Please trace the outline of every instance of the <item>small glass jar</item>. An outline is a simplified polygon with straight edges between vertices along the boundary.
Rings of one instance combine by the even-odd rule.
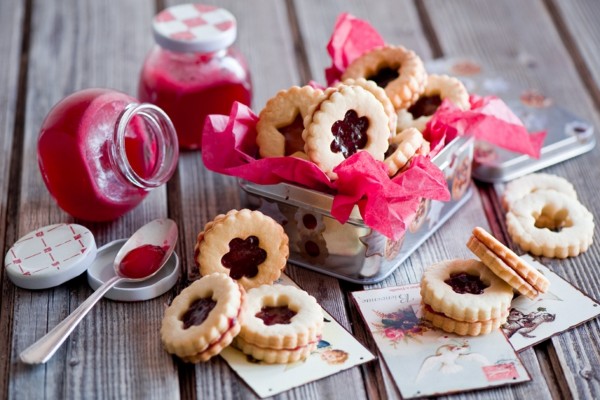
[[[212,114],[229,114],[233,102],[237,101],[250,106],[252,93],[250,76],[245,59],[232,45],[237,34],[235,17],[225,9],[199,4],[185,4],[167,8],[153,18],[153,32],[156,44],[146,57],[140,76],[138,96],[141,101],[153,103],[160,107],[169,115],[175,126],[181,149],[200,149],[205,116]]]
[[[123,93],[106,89],[87,89],[69,95],[52,108],[42,124],[38,140],[38,163],[46,186],[61,208],[76,218],[91,221],[103,221],[115,219],[137,206],[151,190],[167,182],[174,172],[177,165],[178,153],[177,137],[172,123],[167,115],[159,108],[151,104],[141,104],[135,99]]]

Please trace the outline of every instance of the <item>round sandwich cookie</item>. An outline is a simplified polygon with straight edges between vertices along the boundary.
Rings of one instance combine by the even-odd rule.
[[[233,281],[227,274],[215,273],[203,277],[186,288],[177,296],[166,310],[162,321],[161,332],[162,343],[169,353],[176,355],[184,361],[194,363],[206,361],[218,354],[231,343],[233,339],[240,331],[245,297],[245,290]]]

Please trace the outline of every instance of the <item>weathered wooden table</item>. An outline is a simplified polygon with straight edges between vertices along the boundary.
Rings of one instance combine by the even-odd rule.
[[[442,56],[472,55],[483,61],[487,67],[524,87],[538,90],[557,103],[600,126],[600,24],[600,3],[593,0],[469,1],[361,1],[273,0],[251,1],[224,0],[216,3],[231,10],[238,17],[239,29],[237,45],[247,56],[254,80],[254,109],[258,111],[277,90],[313,79],[324,82],[323,69],[330,64],[325,48],[337,14],[346,11],[371,22],[387,41],[414,49],[425,61]],[[136,210],[109,224],[84,224],[92,230],[99,245],[127,236],[150,219],[169,216],[179,224],[180,239],[177,249],[186,272],[174,290],[154,300],[138,303],[100,302],[47,364],[34,367],[18,362],[18,354],[63,319],[91,293],[84,275],[52,290],[30,291],[15,287],[4,273],[0,276],[0,396],[13,399],[68,398],[255,398],[254,394],[219,357],[200,365],[183,364],[163,351],[158,332],[165,305],[194,278],[193,248],[197,234],[214,215],[244,206],[244,199],[234,179],[205,170],[199,153],[182,153],[177,172],[166,187],[154,191]],[[0,9],[0,245],[5,251],[22,235],[40,226],[73,220],[56,206],[43,184],[36,162],[36,140],[41,122],[52,105],[68,94],[86,87],[110,87],[135,95],[139,69],[153,41],[149,22],[157,10],[176,2],[139,0],[107,1],[85,0],[1,0]],[[527,383],[455,397],[476,398],[600,398],[600,321],[594,320],[521,353],[533,380]],[[464,243],[474,225],[489,227],[498,237],[508,240],[496,186],[480,185],[470,201],[389,278],[377,287],[418,282],[424,267],[441,259],[470,256]],[[400,396],[381,361],[376,361],[287,392],[281,398],[315,399],[396,398]],[[377,351],[349,298],[349,292],[361,287],[290,265],[286,271],[364,344]],[[600,148],[546,170],[570,179],[584,204],[596,214],[600,179]],[[552,270],[595,298],[600,290],[600,246],[596,243],[584,254],[569,260],[543,260]]]

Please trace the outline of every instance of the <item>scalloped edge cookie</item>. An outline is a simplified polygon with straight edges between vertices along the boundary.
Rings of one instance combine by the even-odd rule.
[[[315,298],[303,290],[292,286],[282,285],[264,285],[248,291],[244,312],[244,323],[239,335],[246,342],[258,347],[276,350],[291,350],[317,342],[322,334],[323,322],[323,313]],[[289,324],[282,324],[266,325],[262,319],[255,316],[264,307],[278,307],[285,306],[296,313],[291,319]]]
[[[176,355],[185,361],[194,363],[208,360],[230,344],[241,328],[245,298],[245,291],[225,274],[215,273],[204,277],[196,281],[182,291],[165,311],[160,330],[162,342],[167,352]],[[210,297],[217,303],[201,324],[191,326],[185,329],[182,321],[183,315],[187,312],[194,301]]]
[[[508,284],[498,277],[479,260],[469,259],[455,259],[441,262],[430,266],[424,271],[421,282],[421,295],[423,303],[427,304],[435,311],[457,321],[471,322],[485,321],[500,318],[509,307],[513,297],[513,290]],[[462,272],[477,276],[487,285],[482,294],[457,293],[444,281],[450,278],[451,274]]]
[[[367,139],[365,146],[357,151],[368,151],[377,160],[382,161],[388,146],[389,131],[388,127],[389,121],[382,104],[372,93],[359,86],[341,85],[331,91],[326,91],[325,99],[314,107],[314,112],[305,119],[305,129],[303,133],[303,138],[305,142],[305,152],[309,159],[314,163],[332,180],[337,179],[337,174],[332,170],[346,159],[342,152],[333,152],[330,145],[335,139],[331,128],[336,122],[344,119],[348,111],[354,110],[360,118],[368,117],[369,125],[366,131]]]
[[[230,275],[230,269],[223,266],[221,260],[230,251],[229,246],[230,241],[236,238],[246,239],[250,236],[256,236],[259,240],[259,247],[266,251],[266,259],[258,267],[258,274],[250,278],[243,276],[236,281],[247,290],[265,284],[271,284],[279,278],[286,265],[289,254],[288,238],[283,229],[276,221],[260,212],[247,209],[229,211],[223,218],[214,219],[212,227],[205,231],[198,243],[199,249],[198,259],[200,267],[200,274],[205,275],[215,272],[221,272]]]
[[[257,132],[256,141],[259,149],[259,153],[262,158],[272,157],[295,156],[302,158],[307,158],[303,151],[304,145],[301,132],[297,139],[302,142],[302,149],[286,155],[286,137],[278,130],[282,127],[292,124],[296,118],[300,117],[304,125],[304,120],[314,104],[319,103],[323,98],[325,93],[321,90],[307,85],[302,87],[294,86],[286,90],[282,90],[269,100],[259,114],[259,119],[256,126]]]
[[[543,256],[551,258],[559,258],[574,257],[587,250],[593,241],[594,225],[593,216],[585,206],[575,199],[563,193],[549,190],[541,190],[531,193],[513,203],[506,215],[506,219],[508,231],[513,240],[524,250],[538,256]],[[559,232],[555,232],[549,229],[535,227],[536,220],[544,211],[557,214],[562,212],[567,211],[565,218],[569,219],[571,225],[565,227]]]
[[[361,55],[349,65],[342,75],[342,80],[364,78],[368,80],[372,76],[376,74],[381,68],[386,67],[393,69],[397,68],[399,74],[397,78],[387,84],[384,89],[396,109],[401,109],[406,108],[413,104],[424,90],[427,82],[427,74],[422,61],[416,53],[401,46],[393,46],[388,45],[375,48]]]
[[[465,87],[461,81],[456,78],[445,75],[432,75],[428,75],[427,83],[423,92],[415,102],[415,103],[422,97],[426,96],[428,97],[438,95],[442,100],[447,99],[456,105],[460,109],[464,111],[470,109],[469,95]],[[414,118],[413,114],[409,111],[410,107],[398,111],[398,122],[397,127],[398,131],[413,127],[423,132],[432,115],[425,116],[425,115]]]

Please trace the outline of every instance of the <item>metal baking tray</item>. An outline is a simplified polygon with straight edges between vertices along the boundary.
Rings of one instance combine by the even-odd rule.
[[[372,284],[382,281],[392,273],[426,240],[470,198],[473,190],[470,183],[471,169],[473,154],[473,138],[459,137],[450,143],[432,160],[444,173],[452,198],[449,202],[422,200],[415,219],[408,228],[404,237],[397,241],[393,241],[367,226],[361,217],[356,205],[347,223],[341,224],[331,216],[330,212],[333,199],[331,195],[285,183],[274,185],[259,185],[245,181],[240,181],[241,188],[247,192],[250,206],[272,217],[283,226],[289,238],[291,263],[341,279],[360,284]]]

